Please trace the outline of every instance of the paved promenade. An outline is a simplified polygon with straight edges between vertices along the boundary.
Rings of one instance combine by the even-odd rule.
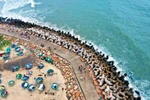
[[[31,42],[36,44],[37,45],[43,44],[45,45],[45,49],[46,48],[50,47],[52,52],[53,52],[59,55],[69,61],[74,72],[77,80],[79,82],[80,86],[83,91],[83,93],[85,96],[86,100],[98,100],[99,98],[99,97],[94,86],[90,77],[89,76],[88,71],[84,72],[83,70],[82,74],[78,69],[78,68],[81,64],[84,68],[85,66],[85,64],[79,59],[80,57],[75,54],[76,53],[71,52],[68,50],[61,47],[57,45],[42,39],[35,37],[32,36],[30,40],[27,41],[31,41]],[[20,34],[7,32],[6,31],[0,30],[0,31],[1,34],[5,34],[11,36],[17,37],[18,38],[22,38],[18,35]],[[80,77],[83,77],[86,76],[86,80],[80,80]]]

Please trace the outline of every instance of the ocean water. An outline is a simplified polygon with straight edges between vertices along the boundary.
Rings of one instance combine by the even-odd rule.
[[[56,29],[60,29],[66,31],[71,31],[69,32],[78,36],[83,40],[87,40],[92,43],[97,48],[110,56],[110,60],[115,60],[115,64],[122,73],[127,73],[128,75],[127,79],[130,81],[131,85],[134,89],[139,90],[144,100],[150,100],[150,41],[150,0],[0,0],[0,16],[16,18],[21,19],[25,21],[33,22],[40,25],[45,25]]]

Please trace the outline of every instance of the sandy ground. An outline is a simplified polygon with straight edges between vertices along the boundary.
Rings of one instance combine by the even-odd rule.
[[[0,57],[0,64],[1,65],[0,68],[4,69],[2,67],[4,66],[7,66],[7,65],[10,66],[12,64],[13,67],[15,63],[14,62],[16,62],[17,60],[22,60],[22,59],[27,60],[28,59],[28,61],[30,60],[28,59],[30,55],[32,55],[31,52],[29,52],[29,50],[27,50],[24,48],[24,46],[20,45],[21,49],[23,49],[23,53],[24,53],[23,56],[19,56],[17,55],[19,53],[15,51],[16,50],[11,48],[11,53],[10,53],[10,57],[9,60],[6,61],[5,60],[3,60],[3,57]],[[6,51],[6,48],[8,48],[9,46],[4,47],[2,50],[0,50],[0,53],[4,53]],[[6,68],[6,69],[9,69],[9,68]],[[25,57],[26,59],[24,59]],[[19,65],[21,65],[19,64]],[[24,62],[25,62],[25,61]],[[19,62],[20,63],[20,62]],[[13,64],[14,63],[14,64]]]
[[[23,56],[17,56],[17,51],[16,53],[14,49],[11,49],[10,59],[9,60],[5,62],[2,58],[1,56],[0,61],[1,65],[0,67],[4,70],[0,72],[2,75],[2,84],[0,84],[0,85],[4,85],[9,94],[7,98],[4,98],[4,99],[5,100],[42,100],[67,100],[66,93],[66,91],[61,89],[63,88],[61,87],[65,88],[64,79],[61,73],[57,68],[52,65],[45,62],[46,61],[42,62],[45,66],[43,69],[38,69],[36,64],[40,62],[40,60],[37,61],[39,62],[33,63],[34,66],[30,71],[34,72],[33,73],[30,77],[28,81],[29,84],[35,84],[35,78],[39,77],[38,75],[43,73],[47,74],[46,73],[48,69],[53,69],[55,74],[52,76],[46,76],[48,77],[41,76],[45,79],[44,80],[43,84],[45,84],[46,88],[43,92],[40,92],[36,86],[36,90],[33,92],[32,93],[27,90],[29,89],[23,89],[21,86],[21,84],[24,82],[21,80],[17,80],[16,78],[16,74],[20,73],[23,75],[27,73],[27,70],[25,70],[24,65],[29,62],[34,62],[36,58],[34,58],[32,53],[28,50],[25,49],[24,46],[20,45],[20,46],[23,50],[24,54]],[[51,84],[55,82],[59,84],[59,89],[56,91],[51,89]],[[12,72],[11,70],[14,65],[19,65],[20,67],[19,71],[15,72]],[[11,87],[8,84],[8,83],[10,80],[14,80],[15,81],[15,85]],[[5,51],[7,47],[4,47],[0,52],[4,52]],[[45,94],[45,92],[52,93],[54,93],[54,95],[49,94]],[[1,97],[0,96],[0,100],[4,100]]]
[[[64,80],[63,76],[62,76],[60,71],[52,65],[47,63],[44,63],[45,67],[43,69],[39,70],[36,66],[31,69],[30,71],[33,71],[33,73],[30,77],[28,81],[31,84],[35,84],[35,82],[34,78],[37,78],[38,76],[38,74],[42,73],[46,73],[48,69],[53,69],[56,74],[55,74],[52,76],[48,76],[44,78],[44,82],[43,82],[46,86],[46,90],[41,93],[39,91],[36,86],[36,90],[33,92],[32,93],[27,90],[28,89],[23,89],[21,86],[21,85],[23,81],[21,80],[17,80],[16,78],[16,74],[21,73],[22,75],[26,74],[27,71],[24,69],[20,69],[19,71],[15,72],[8,71],[6,70],[1,73],[2,75],[2,84],[6,86],[6,90],[7,90],[9,94],[7,98],[3,100],[67,100],[66,95],[66,94],[65,90],[62,90],[62,87],[65,88]],[[59,89],[58,91],[55,91],[51,89],[51,84],[54,82],[58,82],[56,83],[60,84]],[[9,86],[8,83],[10,80],[15,80],[15,85],[12,87]],[[56,93],[55,94],[54,96],[49,94],[45,94],[45,92],[48,92],[47,91]],[[0,100],[2,100],[4,99],[0,97]]]

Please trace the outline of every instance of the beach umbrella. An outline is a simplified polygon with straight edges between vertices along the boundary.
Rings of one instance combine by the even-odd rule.
[[[7,91],[3,91],[2,93],[1,91],[1,96],[2,98],[6,98],[8,96],[8,92]]]
[[[23,82],[21,86],[23,87],[21,88],[26,88],[30,85],[29,84],[28,82]]]
[[[37,77],[39,78],[36,78],[35,82],[36,80],[36,84],[42,84],[43,82],[43,78],[41,77]]]
[[[46,86],[44,84],[40,84],[38,87],[38,90],[41,91],[45,90]]]
[[[50,57],[46,57],[45,59],[48,63],[50,61]]]
[[[15,51],[18,52],[22,49],[19,47],[15,47]]]
[[[23,54],[23,52],[21,51],[20,52],[19,51],[17,55],[19,56],[22,56]]]
[[[30,84],[28,87],[28,89],[31,93],[32,92],[36,89],[35,88],[34,84]]]
[[[49,76],[53,75],[54,71],[53,69],[49,69],[48,71],[47,69],[47,73]]]
[[[12,48],[8,47],[6,49],[6,54],[10,54],[11,49]]]
[[[45,66],[44,65],[43,63],[39,63],[38,66],[39,69],[41,69]]]
[[[6,91],[4,90],[6,89],[4,85],[0,85],[0,92]]]
[[[11,48],[15,48],[16,46],[16,44],[11,44]]]
[[[40,57],[44,55],[41,53],[38,54],[39,58]]]
[[[15,81],[14,80],[10,80],[8,83],[9,86],[14,86],[15,85]]]
[[[23,81],[27,81],[29,78],[29,76],[24,75],[22,78]]]
[[[12,72],[15,72],[19,70],[19,66],[15,66],[12,68]]]
[[[28,70],[32,68],[33,66],[33,64],[31,63],[29,63],[25,65],[26,69]]]
[[[21,79],[22,78],[22,74],[17,74],[16,77],[17,79]]]
[[[58,83],[53,83],[51,86],[51,87],[53,90],[57,90],[59,86]]]
[[[49,58],[51,57],[46,57],[45,60],[46,61],[52,64],[53,64],[53,60],[51,59]]]
[[[4,54],[3,57],[4,60],[8,60],[9,58],[9,54]]]

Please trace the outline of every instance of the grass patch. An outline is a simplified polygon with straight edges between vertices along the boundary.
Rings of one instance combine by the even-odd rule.
[[[2,48],[5,47],[11,44],[11,40],[6,40],[2,37],[4,36],[0,36],[0,50],[4,49]]]

